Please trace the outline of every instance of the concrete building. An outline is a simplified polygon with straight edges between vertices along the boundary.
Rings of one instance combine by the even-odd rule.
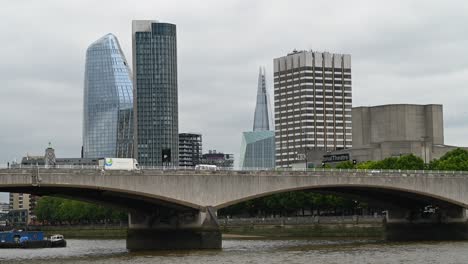
[[[352,107],[351,68],[351,55],[333,54],[327,52],[299,51],[294,51],[286,56],[274,59],[274,83],[276,162],[276,167],[290,167],[299,164],[305,165],[315,157],[320,157],[328,152],[352,147],[352,122],[351,111]]]
[[[56,166],[94,166],[98,165],[98,158],[57,158],[55,154],[55,149],[50,146],[50,143],[48,148],[46,148],[44,156],[33,155],[29,155],[29,154],[22,158],[20,165],[29,166],[44,166],[46,165],[51,167]],[[11,168],[18,167],[19,164],[11,164]]]
[[[88,158],[120,157],[125,158],[130,158],[133,154],[133,89],[130,69],[119,43],[116,37],[112,34],[107,34],[90,45],[87,50],[86,55],[84,90],[83,125],[83,157]]]
[[[179,167],[196,167],[194,166],[200,163],[202,156],[202,135],[195,133],[179,133]]]
[[[426,105],[404,104],[392,104],[368,107],[356,107],[352,109],[353,123],[353,146],[350,150],[336,151],[331,153],[326,157],[325,162],[338,162],[346,160],[355,160],[359,162],[371,160],[381,160],[390,157],[396,157],[407,154],[413,154],[421,158],[427,163],[434,159],[438,159],[449,151],[455,149],[455,146],[444,145],[443,109],[442,105],[432,104]]]
[[[253,131],[247,132],[243,132],[240,153],[240,167],[244,169],[267,169],[275,167],[275,135],[273,129],[270,101],[267,88],[264,68],[260,68],[258,80],[257,95],[257,99],[254,116]]]
[[[134,117],[135,123],[134,140],[135,152],[134,156],[142,166],[178,166],[179,162],[178,115],[177,60],[177,48],[176,25],[154,21],[138,20],[132,23],[134,91]]]
[[[232,169],[234,165],[234,155],[232,154],[227,154],[219,152],[215,150],[209,150],[209,153],[203,154],[202,157],[201,164],[215,165],[222,168]]]

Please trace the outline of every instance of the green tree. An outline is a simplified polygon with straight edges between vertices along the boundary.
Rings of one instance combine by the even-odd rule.
[[[383,160],[375,162],[375,168],[373,169],[397,169],[398,167],[398,162],[400,159],[401,158],[394,157],[390,157]]]
[[[347,161],[339,163],[336,167],[338,169],[354,169],[355,167],[355,166],[352,161]]]
[[[35,211],[38,220],[43,222],[52,224],[65,223],[71,224],[76,223],[91,223],[104,222],[106,223],[110,221],[119,222],[126,219],[126,212],[123,211],[96,205],[84,202],[59,198],[49,197],[41,197],[38,201]]]
[[[396,168],[394,169],[411,170],[422,170],[425,168],[424,161],[420,158],[412,154],[408,154],[410,155],[404,155],[398,158],[396,162]]]
[[[448,152],[444,155],[438,160],[434,160],[429,163],[429,168],[433,170],[445,170],[464,171],[468,171],[468,151],[460,148],[458,148]]]
[[[356,167],[359,169],[376,169],[377,165],[377,162],[373,161],[368,161],[364,162],[358,163]]]

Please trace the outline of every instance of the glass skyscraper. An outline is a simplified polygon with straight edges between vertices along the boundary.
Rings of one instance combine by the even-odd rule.
[[[273,127],[271,117],[271,110],[269,101],[270,101],[267,91],[265,72],[264,68],[260,68],[258,80],[257,95],[257,99],[254,117],[253,131],[249,132],[243,132],[240,154],[240,167],[246,169],[266,169],[275,167],[275,132],[271,130]]]
[[[83,139],[83,157],[88,158],[115,157],[132,157],[133,153],[133,87],[130,69],[116,37],[112,34],[107,34],[90,45],[87,50],[86,57],[84,92]]]
[[[241,147],[241,151],[240,164],[241,168],[248,169],[266,169],[275,167],[275,131],[253,131],[251,132],[243,132]]]
[[[135,155],[142,166],[178,166],[179,153],[178,146],[179,142],[178,135],[178,99],[177,76],[177,53],[176,28],[175,24],[161,23],[154,21],[139,20],[133,21],[132,28],[133,50],[134,92],[135,146]]]
[[[257,102],[255,110],[254,118],[253,131],[262,131],[269,130],[274,127],[272,124],[270,100],[267,90],[266,85],[265,69],[261,67],[259,71],[258,83],[257,92]]]

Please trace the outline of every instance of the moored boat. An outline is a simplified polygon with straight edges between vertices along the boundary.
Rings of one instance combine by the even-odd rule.
[[[57,234],[50,237],[51,247],[66,247],[66,241],[62,235]]]
[[[42,231],[31,231],[15,230],[11,230],[13,231],[0,232],[0,248],[39,248],[62,247],[66,247],[66,241],[62,235],[53,235],[50,239],[44,238],[44,235]]]

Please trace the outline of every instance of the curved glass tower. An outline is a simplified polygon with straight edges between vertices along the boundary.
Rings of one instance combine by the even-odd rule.
[[[112,34],[107,34],[90,45],[87,50],[86,57],[84,92],[83,139],[83,156],[87,158],[118,157],[132,157],[133,141],[133,88],[130,69],[116,37]]]

